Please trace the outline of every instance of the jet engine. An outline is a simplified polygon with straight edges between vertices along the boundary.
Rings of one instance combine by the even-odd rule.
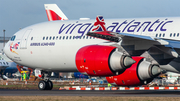
[[[151,62],[145,61],[143,57],[131,57],[137,62],[135,63],[134,63],[131,67],[127,69],[121,74],[116,76],[112,76],[106,77],[107,81],[112,84],[114,85],[123,86],[134,86],[146,84],[152,81],[154,77],[155,77],[161,73],[162,71],[158,65],[153,64],[149,63]]]
[[[123,53],[116,51],[116,47],[111,46],[95,45],[89,45],[91,46],[86,46],[79,49],[76,55],[76,64],[78,71],[82,73],[90,76],[110,76],[115,75],[119,73],[121,73],[129,67],[135,62],[131,57],[124,55],[123,54]]]

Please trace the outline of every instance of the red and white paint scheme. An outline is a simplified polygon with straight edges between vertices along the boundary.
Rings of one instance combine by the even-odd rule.
[[[47,15],[49,21],[62,20],[68,20],[68,19],[65,15],[56,4],[44,4],[44,5]]]
[[[51,90],[53,86],[52,82],[48,78],[48,72],[58,71],[61,72],[80,72],[87,75],[92,76],[101,76],[105,77],[111,83],[115,85],[122,86],[133,86],[137,85],[146,84],[159,74],[164,70],[179,73],[180,71],[179,64],[180,66],[180,60],[179,56],[180,52],[180,18],[176,17],[149,18],[113,19],[104,19],[103,16],[98,16],[93,20],[72,20],[62,21],[57,17],[52,18],[48,17],[50,21],[41,23],[29,26],[20,30],[12,36],[12,37],[7,43],[4,48],[5,54],[13,61],[20,65],[35,69],[38,76],[43,73],[44,80],[40,81],[38,86],[40,90]],[[52,11],[56,15],[60,15],[50,6],[45,6],[47,12]],[[56,21],[51,21],[52,20],[58,20]],[[64,17],[61,18],[65,19]]]
[[[116,75],[116,72],[123,71],[127,68],[131,66],[134,61],[130,57],[126,56],[121,53],[117,51],[115,51],[116,47],[111,46],[95,45],[89,45],[91,46],[86,46],[79,49],[76,55],[76,64],[78,71],[84,74],[92,76],[109,76]],[[127,63],[127,61],[132,61],[132,63]]]
[[[127,86],[132,86],[132,85],[136,86],[149,83],[159,72],[159,67],[157,65],[153,65],[149,62],[142,60],[145,58],[143,57],[131,57],[137,62],[135,63],[131,66],[132,67],[126,69],[122,74],[116,76],[112,76],[106,77],[107,81],[112,84],[116,85]]]
[[[180,90],[180,87],[87,87],[89,88],[83,87],[78,86],[76,87],[60,87],[59,90]]]

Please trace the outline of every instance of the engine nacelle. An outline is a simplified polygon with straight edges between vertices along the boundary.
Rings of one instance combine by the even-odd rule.
[[[92,76],[110,76],[118,74],[116,73],[118,72],[122,72],[127,68],[131,66],[135,62],[131,57],[123,55],[121,52],[116,51],[116,47],[111,46],[93,45],[89,45],[91,46],[86,46],[79,49],[76,55],[76,64],[78,71],[84,74]]]
[[[146,84],[152,81],[155,76],[159,75],[162,71],[158,65],[151,64],[150,62],[146,61],[145,62],[143,57],[131,57],[137,62],[135,63],[129,68],[125,70],[122,74],[115,76],[106,77],[107,81],[112,84],[120,86],[134,86]]]

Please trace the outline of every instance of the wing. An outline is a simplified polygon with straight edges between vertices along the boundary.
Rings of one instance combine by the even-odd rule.
[[[149,56],[144,56],[146,57],[150,57],[157,61],[160,64],[166,64],[168,63],[175,58],[176,58],[179,56],[177,52],[176,53],[176,49],[180,48],[179,43],[180,45],[180,42],[176,41],[167,40],[155,37],[140,35],[125,33],[118,33],[107,31],[95,31],[93,32],[88,32],[87,35],[90,36],[106,40],[110,41],[108,42],[116,42],[119,46],[115,45],[118,47],[119,51],[121,51],[125,52],[130,55],[137,56],[141,56],[145,53],[143,52],[147,52]],[[111,43],[113,44],[115,43]],[[166,60],[168,61],[165,61]]]
[[[107,31],[102,31],[100,32],[88,32],[87,35],[90,36],[103,39],[108,40],[112,42],[118,42],[122,40],[127,40],[140,41],[144,40],[152,42],[157,45],[169,45],[169,42],[161,39],[159,38],[152,37],[148,36],[137,35],[131,34],[122,33],[118,33]]]

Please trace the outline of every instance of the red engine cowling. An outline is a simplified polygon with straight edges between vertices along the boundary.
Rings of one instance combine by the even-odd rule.
[[[125,56],[121,53],[115,50],[116,48],[117,47],[109,46],[95,45],[92,45],[83,47],[80,50],[79,49],[76,55],[76,64],[78,71],[84,74],[92,76],[111,76],[116,74],[116,72],[121,72],[125,70],[127,68],[131,66],[134,62],[134,61],[131,57],[127,56]]]
[[[106,77],[107,81],[112,84],[114,85],[123,86],[135,86],[145,84],[149,82],[156,76],[161,73],[162,70],[159,67],[159,66],[151,64],[150,62],[145,61],[143,57],[131,57],[137,62],[135,63],[129,68],[125,70],[122,74],[115,76]]]

